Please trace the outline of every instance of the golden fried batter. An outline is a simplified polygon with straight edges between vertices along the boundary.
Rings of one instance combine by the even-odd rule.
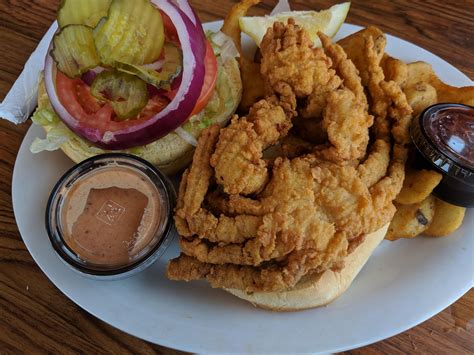
[[[365,50],[366,42],[367,38],[372,38],[374,42],[375,56],[376,63],[379,65],[383,57],[386,43],[386,39],[384,34],[378,27],[370,26],[366,28],[342,39],[338,43],[344,50],[348,57],[354,64],[358,68],[361,80],[363,85],[367,87],[369,79],[368,66],[369,66],[367,54]]]
[[[263,188],[268,179],[267,165],[263,158],[263,150],[277,142],[279,138],[286,135],[291,127],[291,119],[287,115],[282,107],[271,103],[266,100],[261,100],[250,109],[249,115],[241,119],[234,117],[230,125],[221,131],[217,145],[211,159],[211,165],[215,170],[216,181],[223,186],[225,192],[231,194],[250,194],[258,192]]]
[[[182,254],[168,265],[168,278],[175,280],[205,279],[214,287],[234,288],[249,292],[285,290],[294,286],[305,274],[342,268],[346,256],[361,243],[366,235],[389,223],[395,212],[393,201],[403,185],[411,109],[397,81],[386,81],[380,64],[385,38],[378,39],[376,45],[368,30],[361,38],[362,47],[357,49],[357,62],[364,67],[364,79],[371,97],[368,101],[356,67],[341,47],[320,33],[323,49],[314,49],[305,32],[289,19],[288,24],[275,23],[262,40],[262,72],[268,97],[254,104],[246,117],[235,117],[227,128],[210,127],[204,131],[199,141],[191,168],[183,177],[175,217],[179,232]],[[286,151],[284,138],[289,134],[293,119],[320,125],[324,142],[314,147],[304,140],[295,140]],[[264,160],[264,149],[279,143],[278,157]],[[370,144],[369,136],[375,137]]]

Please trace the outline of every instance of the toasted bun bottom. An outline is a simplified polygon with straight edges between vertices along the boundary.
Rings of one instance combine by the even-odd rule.
[[[381,242],[384,238],[388,228],[388,224],[376,231],[366,236],[365,240],[345,259],[345,265],[342,270],[336,271],[328,270],[322,273],[307,275],[293,288],[289,290],[281,292],[259,292],[248,294],[244,291],[233,289],[227,289],[225,290],[236,296],[250,302],[255,306],[274,311],[294,311],[318,307],[330,303],[346,291],[362,268],[374,250]]]

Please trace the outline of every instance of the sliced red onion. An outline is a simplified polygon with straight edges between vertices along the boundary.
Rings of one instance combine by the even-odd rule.
[[[174,2],[180,10],[184,12],[195,26],[199,23],[200,23],[195,13],[187,0],[174,0]]]
[[[174,2],[180,10],[182,10],[196,27],[196,29],[200,32],[203,37],[205,37],[204,31],[201,23],[197,15],[190,5],[188,1],[186,0],[174,0]]]
[[[167,0],[150,0],[155,5],[169,17],[175,26],[182,49],[183,55],[183,68],[181,82],[175,96],[166,108],[151,118],[135,125],[111,132],[100,132],[98,128],[86,127],[70,114],[59,100],[55,88],[55,64],[48,51],[45,66],[45,83],[47,92],[53,107],[66,125],[77,134],[105,149],[123,149],[147,144],[161,137],[174,130],[187,120],[193,109],[199,97],[203,85],[205,72],[204,61],[206,46],[205,39],[196,28],[201,26],[195,26],[185,13]]]

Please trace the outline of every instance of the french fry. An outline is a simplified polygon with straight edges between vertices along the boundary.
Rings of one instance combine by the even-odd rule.
[[[436,198],[435,199],[435,215],[432,222],[429,226],[425,232],[426,235],[434,237],[439,237],[446,236],[452,233],[460,227],[462,223],[465,213],[465,208],[453,205]]]
[[[263,80],[260,73],[260,64],[254,62],[244,56],[241,47],[241,31],[239,22],[239,18],[246,15],[249,9],[253,6],[257,5],[262,0],[242,0],[242,1],[232,7],[232,8],[225,18],[221,31],[232,38],[240,54],[239,61],[241,72],[243,91],[240,107],[243,111],[247,111],[250,106],[264,96],[264,89]]]
[[[398,204],[409,205],[419,203],[426,199],[431,194],[433,190],[440,182],[442,178],[442,175],[432,170],[423,170],[407,169],[403,187],[399,194],[395,200]]]

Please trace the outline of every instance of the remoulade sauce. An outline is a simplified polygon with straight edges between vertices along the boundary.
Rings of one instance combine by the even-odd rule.
[[[86,160],[67,172],[58,183],[52,192],[47,210],[47,230],[54,248],[61,258],[76,270],[84,274],[104,277],[115,278],[132,274],[151,264],[161,254],[168,244],[171,227],[171,214],[174,204],[174,190],[166,178],[145,161],[125,154],[106,154]]]
[[[412,139],[423,160],[443,174],[443,179],[433,192],[438,197],[452,204],[467,207],[474,207],[474,107],[458,104],[438,104],[429,107],[421,113],[418,119],[414,120],[411,130]]]

